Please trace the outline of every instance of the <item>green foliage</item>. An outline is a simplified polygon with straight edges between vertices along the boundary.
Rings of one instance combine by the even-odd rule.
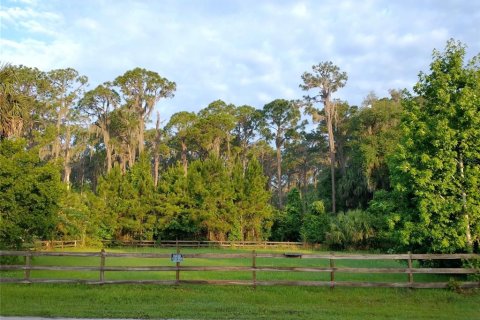
[[[192,162],[188,176],[189,191],[192,198],[196,202],[192,212],[193,215],[199,218],[202,226],[206,231],[209,240],[225,240],[231,229],[231,217],[234,213],[235,209],[233,205],[233,190],[227,169],[223,164],[221,160],[211,155],[208,159],[202,162],[198,161]]]
[[[392,89],[390,98],[378,98],[371,92],[360,108],[332,99],[331,95],[346,84],[347,75],[331,62],[321,63],[302,76],[304,91],[318,90],[314,96],[307,96],[302,104],[319,126],[311,132],[305,132],[298,103],[281,99],[274,100],[258,110],[250,106],[236,106],[217,99],[197,113],[181,111],[174,114],[165,128],[146,129],[151,115],[159,99],[173,96],[177,85],[152,71],[136,68],[84,94],[87,78],[70,68],[46,72],[22,66],[0,66],[0,202],[2,246],[18,246],[35,238],[80,238],[85,243],[102,239],[204,239],[257,240],[269,238],[279,240],[326,242],[336,248],[374,247],[386,250],[448,252],[479,250],[480,235],[480,55],[465,63],[465,46],[451,40],[443,52],[434,51],[429,74],[421,73],[414,95]],[[63,171],[63,182],[72,189],[63,190],[58,178],[58,171]],[[346,211],[334,217],[325,212]],[[25,142],[13,140],[22,137],[29,140]]]
[[[70,239],[81,240],[82,244],[86,244],[87,238],[94,238],[97,234],[98,216],[94,216],[95,212],[89,209],[89,199],[96,196],[89,191],[80,193],[69,190],[61,197],[60,207],[58,214],[58,220],[56,228],[57,236],[62,239]]]
[[[281,210],[283,207],[283,199],[282,160],[282,156],[281,151],[285,144],[285,142],[297,136],[299,129],[303,128],[304,123],[298,124],[300,120],[300,111],[292,102],[284,99],[277,99],[264,106],[262,111],[261,132],[267,141],[274,141],[276,149],[276,167],[277,171],[276,178],[276,183],[278,198],[278,206]]]
[[[342,249],[363,248],[367,247],[369,240],[374,237],[375,233],[371,216],[367,212],[360,210],[351,210],[344,213],[342,212],[332,218],[331,222],[330,229],[326,234],[326,242],[331,248],[338,249]]]
[[[106,239],[152,239],[156,221],[156,210],[157,197],[154,191],[153,180],[151,174],[151,166],[147,156],[141,156],[139,160],[126,175],[122,175],[118,167],[113,168],[105,177],[100,179],[98,189],[98,196],[104,201],[99,201],[95,203],[92,209],[98,211],[101,216],[100,226],[102,237]]]
[[[345,209],[366,208],[369,200],[371,200],[374,192],[381,189],[390,190],[390,181],[387,160],[394,152],[400,137],[400,130],[399,126],[402,107],[399,100],[383,98],[368,101],[369,105],[362,108],[355,112],[350,112],[348,121],[344,125],[346,134],[337,134],[337,140],[343,141],[338,145],[344,147],[344,153],[349,154],[345,170],[338,183],[339,205],[344,205]]]
[[[232,240],[261,240],[267,238],[271,225],[272,208],[269,202],[271,196],[269,191],[266,188],[266,178],[263,173],[260,163],[254,158],[249,161],[245,172],[240,162],[236,162],[232,174],[232,179],[234,191],[234,203],[236,211],[232,232],[229,238]]]
[[[373,244],[377,248],[387,251],[398,251],[403,252],[403,248],[401,247],[397,232],[395,228],[401,217],[401,209],[400,211],[401,204],[404,200],[400,193],[393,191],[380,190],[375,192],[373,198],[369,203],[367,211],[371,216],[376,235]]]
[[[51,164],[42,162],[38,156],[38,150],[25,150],[26,144],[25,140],[4,140],[0,142],[0,248],[20,248],[25,244],[29,244],[35,239],[51,239],[55,228],[60,200],[63,189],[60,183],[60,177],[58,168]]]
[[[276,215],[272,229],[272,239],[279,241],[301,241],[301,230],[303,222],[303,206],[299,190],[297,188],[293,188],[287,195],[287,201],[284,210]]]
[[[159,213],[159,217],[156,228],[157,232],[156,237],[166,239],[180,239],[199,238],[201,234],[200,217],[193,215],[194,202],[190,195],[188,187],[188,181],[181,165],[169,167],[162,175],[158,185],[159,201],[157,208]]]
[[[159,215],[158,228],[160,237],[185,239],[190,238],[202,238],[212,240],[242,240],[251,239],[259,240],[266,237],[270,228],[269,222],[272,214],[272,209],[269,203],[270,195],[265,186],[266,182],[260,164],[254,158],[249,162],[244,173],[241,163],[236,162],[231,170],[222,160],[212,155],[204,161],[196,161],[192,162],[187,176],[184,175],[182,167],[178,166],[170,168],[162,176],[158,189],[160,200],[157,208]]]
[[[211,103],[205,108],[199,111],[198,120],[195,124],[195,132],[197,135],[197,141],[204,154],[208,155],[212,155],[216,157],[220,157],[222,146],[226,151],[226,156],[229,160],[230,155],[231,132],[235,127],[234,105],[228,104],[221,100],[218,100]]]
[[[468,276],[470,282],[471,281],[480,281],[480,259],[471,259],[469,260],[464,260],[462,263],[463,267],[466,268],[476,269],[476,273],[472,274]]]
[[[400,146],[391,164],[392,174],[392,183],[396,191],[402,195],[403,202],[399,208],[400,220],[395,227],[398,238],[402,245],[432,252],[455,252],[472,250],[473,242],[479,242],[480,204],[480,143],[480,81],[479,56],[475,57],[465,65],[464,62],[465,50],[464,46],[452,40],[448,43],[444,52],[434,51],[429,74],[421,73],[417,84],[414,89],[418,96],[409,96],[404,105],[404,115],[402,121],[403,135]]]
[[[325,243],[325,238],[330,226],[330,216],[326,213],[325,206],[323,201],[316,201],[311,204],[309,212],[305,215],[303,223],[301,230],[301,237],[304,242],[315,243]]]

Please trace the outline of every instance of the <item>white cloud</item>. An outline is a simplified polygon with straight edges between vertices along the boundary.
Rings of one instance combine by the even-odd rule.
[[[77,61],[78,55],[80,52],[80,46],[67,40],[55,41],[48,43],[31,39],[22,40],[18,42],[6,39],[0,39],[1,55],[1,60],[7,62],[14,64],[21,64],[47,70],[57,68],[65,68],[75,64]]]
[[[305,3],[298,3],[294,5],[291,11],[293,15],[297,17],[298,18],[306,18],[310,16],[307,6]]]
[[[283,1],[223,0],[99,1],[24,0],[6,2],[0,13],[2,21],[2,35],[0,41],[0,60],[38,67],[45,70],[64,67],[72,67],[87,75],[93,85],[113,79],[127,70],[139,66],[153,70],[178,83],[175,98],[158,104],[164,118],[179,109],[206,107],[209,102],[221,98],[238,105],[247,104],[260,107],[276,98],[299,99],[304,93],[298,88],[301,74],[320,62],[330,60],[349,73],[348,85],[335,95],[357,105],[372,89],[379,94],[387,94],[388,88],[411,87],[419,71],[428,68],[433,47],[443,49],[446,39],[453,37],[466,42],[475,54],[480,51],[478,18],[480,14],[480,2],[420,2],[412,0],[397,2],[379,0],[363,1],[301,1],[287,0]]]

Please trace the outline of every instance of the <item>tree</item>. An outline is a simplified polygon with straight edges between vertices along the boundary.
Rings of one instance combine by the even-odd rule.
[[[192,140],[193,138],[194,127],[198,119],[195,113],[191,112],[182,111],[172,115],[165,129],[175,136],[175,140],[180,143],[181,151],[181,158],[184,174],[186,177],[188,172],[188,161],[187,156],[189,140]]]
[[[236,120],[236,125],[234,129],[235,139],[235,144],[240,148],[239,152],[244,172],[246,170],[247,162],[247,156],[248,152],[251,142],[255,137],[257,133],[260,128],[261,116],[262,118],[261,111],[247,105],[243,105],[236,108],[234,112]]]
[[[104,230],[105,238],[124,239],[137,239],[141,240],[152,239],[157,219],[157,194],[155,193],[154,182],[151,173],[151,167],[148,155],[143,154],[134,166],[124,175],[118,167],[114,167],[106,176],[101,178],[98,187],[98,196],[104,200],[94,210],[100,211],[102,216],[101,223]]]
[[[112,111],[119,107],[120,101],[120,97],[117,92],[113,90],[110,83],[105,83],[98,86],[93,90],[86,92],[83,97],[79,102],[79,109],[89,116],[95,117],[94,124],[100,131],[106,151],[106,165],[107,173],[109,172],[113,165],[112,159],[113,147],[110,141],[110,115]]]
[[[388,169],[387,160],[395,151],[396,146],[400,138],[400,130],[399,126],[402,108],[400,102],[390,98],[373,99],[370,93],[366,100],[369,104],[357,110],[352,108],[342,117],[337,131],[339,156],[344,159],[340,161],[343,173],[337,184],[337,207],[344,210],[360,208],[365,209],[376,191],[383,189],[390,190],[390,174]]]
[[[317,131],[310,132],[300,131],[298,138],[285,145],[284,156],[283,155],[285,172],[288,178],[288,184],[291,185],[293,179],[293,185],[301,191],[303,207],[303,211],[306,212],[308,202],[312,192],[316,193],[316,185],[318,170],[325,161],[323,155],[327,153],[321,151],[326,150],[326,141],[322,137],[321,133]]]
[[[278,203],[279,207],[283,208],[282,171],[282,149],[286,141],[296,135],[298,130],[302,125],[299,126],[300,115],[300,111],[292,102],[282,99],[277,99],[263,106],[263,117],[264,124],[263,133],[267,140],[275,140],[277,167],[277,181]]]
[[[401,243],[414,248],[436,252],[472,251],[473,243],[480,241],[480,140],[480,54],[465,64],[465,46],[451,39],[447,44],[444,52],[433,50],[433,60],[430,66],[430,73],[420,73],[418,82],[413,89],[418,96],[409,95],[404,104],[404,113],[402,121],[403,136],[399,148],[392,162],[392,184],[403,200],[399,209],[400,217],[397,228]]]
[[[271,194],[266,188],[266,178],[264,175],[260,164],[256,158],[252,158],[248,163],[245,170],[240,160],[236,162],[232,171],[232,181],[234,193],[234,205],[236,209],[236,215],[233,220],[232,230],[233,236],[229,237],[233,240],[260,240],[265,239],[268,234],[272,212],[272,208],[269,203]]]
[[[101,217],[96,210],[91,210],[89,203],[97,198],[91,191],[81,192],[76,192],[72,190],[68,190],[62,195],[58,215],[58,221],[56,227],[57,238],[66,239],[80,239],[82,247],[86,245],[87,240],[99,240],[100,233],[99,235]]]
[[[228,104],[221,100],[216,100],[208,105],[207,107],[199,111],[198,116],[198,120],[195,126],[198,135],[198,139],[202,148],[206,151],[205,154],[212,154],[218,158],[221,154],[222,146],[226,149],[224,153],[226,159],[231,160],[231,132],[235,126],[235,119],[234,114],[235,106],[232,104]]]
[[[155,129],[147,130],[146,134],[148,143],[150,146],[150,153],[152,154],[154,166],[153,167],[153,172],[154,184],[155,188],[158,186],[159,176],[160,161],[161,157],[169,152],[169,149],[165,141],[165,130],[160,129],[160,114],[161,113],[157,112],[157,117]]]
[[[4,140],[0,142],[0,247],[20,249],[24,245],[29,244],[35,239],[52,239],[57,219],[57,212],[59,208],[60,196],[63,190],[60,180],[59,169],[53,164],[44,162],[39,158],[37,149],[25,150],[26,144],[25,140],[17,139],[15,140]]]
[[[312,66],[313,73],[306,72],[301,76],[304,84],[300,84],[300,88],[306,91],[313,89],[318,88],[319,92],[316,96],[304,96],[305,100],[310,104],[314,104],[319,102],[323,103],[324,110],[328,132],[332,188],[332,212],[336,212],[335,179],[335,149],[334,124],[336,113],[336,105],[331,100],[331,95],[340,88],[344,87],[348,78],[346,72],[341,72],[338,66],[329,61]],[[306,109],[314,117],[318,116],[320,112],[313,105]]]
[[[301,230],[303,222],[303,212],[302,203],[299,190],[297,188],[293,188],[287,195],[287,201],[284,209],[277,213],[272,228],[272,238],[277,241],[301,241]]]
[[[49,83],[48,96],[55,112],[56,118],[56,138],[53,144],[52,152],[54,159],[63,158],[63,181],[69,187],[70,183],[71,165],[71,159],[73,155],[72,149],[73,133],[74,124],[78,119],[78,115],[73,108],[76,103],[82,94],[85,86],[87,85],[88,79],[86,76],[82,76],[74,69],[69,68],[65,69],[60,69],[52,70],[47,73]]]
[[[144,152],[144,135],[145,125],[148,121],[153,110],[157,102],[162,98],[173,97],[173,94],[176,89],[176,84],[161,76],[155,72],[140,68],[136,68],[126,72],[121,76],[117,77],[113,83],[120,88],[127,105],[138,117],[138,125],[137,130],[138,136],[138,149],[140,154]]]
[[[324,203],[321,201],[314,201],[311,205],[308,213],[304,216],[303,223],[302,227],[300,232],[302,237],[302,241],[310,243],[324,243],[325,241],[326,234],[329,230],[330,224],[330,216],[326,213]]]
[[[136,129],[138,126],[138,117],[132,110],[125,106],[119,108],[112,111],[109,117],[110,119],[110,124],[109,128],[111,140],[113,147],[113,154],[112,158],[116,161],[118,161],[121,168],[122,173],[126,173],[128,167],[132,167],[135,163],[136,155],[136,150],[138,142],[138,133]]]
[[[159,212],[157,224],[157,238],[174,239],[190,239],[200,237],[202,229],[201,224],[201,220],[199,216],[195,215],[197,203],[194,198],[190,197],[189,182],[184,174],[183,165],[174,165],[167,169],[160,178],[158,187],[159,199],[159,203],[157,207]]]
[[[233,204],[234,194],[231,179],[227,168],[221,159],[212,154],[204,161],[195,161],[191,164],[188,176],[188,182],[189,194],[195,202],[194,207],[191,212],[197,221],[201,221],[202,230],[204,229],[208,240],[226,240],[232,229],[233,218],[236,214],[236,209]]]
[[[0,66],[0,139],[16,137],[24,137],[26,132],[34,130],[36,121],[40,122],[39,115],[46,107],[39,100],[39,96],[42,95],[45,84],[45,74],[37,69],[23,66],[14,66],[7,64]]]

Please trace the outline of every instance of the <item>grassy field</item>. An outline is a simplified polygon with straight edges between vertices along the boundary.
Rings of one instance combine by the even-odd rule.
[[[260,287],[255,290],[249,287],[222,286],[190,286],[172,287],[148,285],[139,286],[129,285],[109,285],[101,286],[46,284],[22,285],[4,284],[0,286],[1,292],[0,313],[4,316],[24,315],[50,317],[157,318],[205,319],[449,319],[478,320],[480,312],[480,293],[460,294],[445,290],[424,290],[364,288],[334,288],[278,287]]]
[[[279,287],[257,287],[185,285],[174,287],[151,285],[112,285],[94,286],[75,284],[0,284],[0,314],[4,316],[23,315],[53,317],[151,318],[216,319],[480,319],[480,292],[472,290],[459,293],[447,290],[364,288]],[[328,280],[329,273],[310,273],[258,272],[258,280]],[[33,260],[33,265],[69,265],[98,266],[99,258],[63,257],[38,257]],[[171,280],[175,278],[174,272],[106,272],[106,279],[136,279]],[[251,279],[251,272],[182,272],[181,279]],[[268,266],[327,266],[328,261],[308,259],[257,259],[257,265]],[[69,278],[98,279],[98,272],[32,271],[32,278]],[[406,275],[358,274],[338,274],[337,280],[374,281],[406,281]],[[123,259],[107,258],[107,265],[139,266],[158,265],[173,265],[166,259]],[[184,265],[233,265],[250,265],[251,260],[227,259],[218,260],[204,259],[185,260]],[[338,265],[357,267],[405,267],[398,261],[375,261],[339,261]],[[446,276],[415,275],[415,281],[447,281]],[[170,254],[175,249],[132,249],[112,250],[107,251],[161,252]],[[237,250],[191,249],[182,252],[199,252],[239,253],[245,251]],[[3,271],[1,277],[22,277],[22,271]]]

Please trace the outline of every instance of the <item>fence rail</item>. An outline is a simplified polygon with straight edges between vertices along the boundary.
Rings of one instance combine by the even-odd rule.
[[[159,240],[155,241],[139,240],[126,240],[122,241],[114,240],[109,240],[101,242],[105,245],[131,246],[148,247],[175,247],[200,248],[204,247],[208,248],[215,247],[223,248],[228,247],[249,248],[264,248],[287,247],[306,247],[308,244],[301,242],[286,242],[264,241],[208,241],[186,240]]]
[[[283,248],[314,247],[319,245],[297,242],[286,242],[264,241],[207,241],[185,240],[180,241],[172,240],[159,240],[155,241],[143,240],[105,240],[101,242],[106,246],[125,246],[148,247],[160,247],[167,248],[171,247],[200,248],[208,248],[215,247],[224,248],[228,247],[245,248]],[[48,249],[76,247],[83,243],[79,240],[59,240],[55,241],[36,241],[33,247],[40,249]]]
[[[106,258],[139,258],[170,259],[173,255],[158,253],[114,253],[102,251],[98,252],[55,252],[33,251],[0,251],[0,256],[10,256],[25,257],[25,265],[0,265],[0,270],[24,270],[24,278],[0,278],[0,282],[27,283],[76,283],[99,284],[159,284],[170,285],[193,284],[237,285],[264,286],[280,285],[346,287],[439,288],[445,288],[449,287],[449,282],[414,282],[414,274],[442,274],[459,275],[480,274],[480,268],[421,268],[413,267],[413,260],[463,260],[480,259],[480,254],[344,254],[330,253],[322,254],[278,253],[258,253],[254,251],[250,253],[229,254],[207,253],[188,253],[182,254],[182,259],[237,259],[249,262],[249,265],[237,266],[183,266],[179,260],[173,265],[137,266],[106,266]],[[330,273],[330,281],[298,281],[284,280],[262,281],[257,280],[257,274],[263,272],[289,272]],[[237,271],[252,273],[251,280],[184,280],[180,278],[181,273],[193,271],[202,272],[214,271],[227,272]],[[32,265],[32,257],[99,257],[99,266],[68,266]],[[142,271],[175,272],[175,280],[105,280],[105,272],[140,272]],[[297,258],[325,260],[329,262],[329,267],[278,267],[259,265],[258,258],[285,259]],[[406,282],[376,282],[354,281],[339,281],[334,278],[338,273],[367,274],[403,274],[407,275]],[[68,279],[51,279],[33,278],[30,272],[39,270],[56,271],[82,271],[99,272],[98,280]],[[340,260],[405,260],[408,267],[370,268],[336,267],[335,262]],[[459,288],[480,288],[480,281],[466,281],[455,283]],[[180,248],[177,247],[176,253],[180,255]]]

